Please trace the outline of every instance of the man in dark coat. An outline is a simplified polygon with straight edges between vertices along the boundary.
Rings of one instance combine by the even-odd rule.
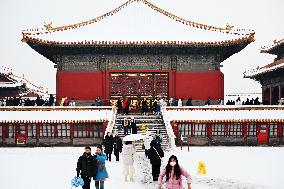
[[[150,145],[151,147],[148,151],[148,157],[150,160],[151,165],[152,163],[152,171],[153,181],[158,181],[158,179],[160,172],[161,162],[161,158],[164,157],[164,153],[161,147],[157,144],[156,140],[153,140]]]
[[[123,152],[122,151],[122,140],[118,135],[116,132],[115,135],[113,139],[113,146],[114,154],[116,157],[116,161],[119,161],[119,153]]]
[[[122,102],[120,98],[119,98],[117,102],[117,112],[119,115],[122,111]]]
[[[147,102],[145,97],[142,101],[142,115],[146,115],[148,111],[148,107]]]
[[[152,105],[152,109],[154,114],[155,114],[159,111],[156,109],[158,109],[157,105],[158,107],[158,103],[156,99],[155,99]]]
[[[131,118],[130,125],[132,133],[133,134],[137,134],[137,128],[136,121],[133,116]]]
[[[94,157],[91,153],[91,148],[87,146],[86,148],[85,146],[85,151],[82,156],[80,156],[77,163],[77,167],[76,169],[77,173],[77,177],[79,177],[80,174],[81,176],[81,177],[84,181],[83,189],[90,189],[91,177],[95,177],[97,172],[97,162]]]
[[[111,156],[113,148],[113,137],[109,131],[105,137],[104,142],[103,140],[103,144],[105,147],[105,151],[107,158],[108,161],[111,161]]]

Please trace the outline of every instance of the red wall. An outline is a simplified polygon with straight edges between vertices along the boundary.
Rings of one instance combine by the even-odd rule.
[[[190,97],[194,100],[205,100],[210,96],[212,100],[216,100],[219,98],[224,99],[224,76],[222,72],[217,70],[215,71],[214,69],[214,71],[192,72],[176,72],[176,78],[175,76],[176,81],[176,85],[175,87],[176,93],[175,97],[178,98],[182,98],[186,99]]]
[[[56,91],[57,99],[61,99],[63,97],[68,97],[68,99],[74,98],[77,100],[92,100],[97,98],[98,96],[103,97],[102,80],[103,82],[103,73],[101,72],[69,72],[57,71],[56,80]]]
[[[183,98],[186,99],[190,97],[194,100],[206,100],[210,96],[212,100],[216,100],[220,98],[224,99],[224,74],[220,71],[214,71],[192,72],[175,72],[169,71],[169,97]],[[61,99],[63,97],[68,97],[68,99],[74,98],[77,100],[94,100],[99,96],[104,99],[108,99],[109,89],[109,71],[101,72],[71,72],[57,71],[57,84],[56,89],[57,99]]]

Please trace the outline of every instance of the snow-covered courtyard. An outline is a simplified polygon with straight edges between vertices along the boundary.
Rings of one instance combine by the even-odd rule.
[[[240,188],[256,189],[263,188],[267,189],[276,188],[284,188],[283,178],[284,162],[284,148],[278,147],[190,147],[189,153],[185,147],[182,152],[179,148],[165,154],[167,157],[173,154],[178,156],[180,164],[186,168],[191,173],[193,180],[192,188],[195,189]],[[84,151],[84,147],[59,147],[55,148],[0,148],[0,170],[1,189],[65,189],[71,187],[70,181],[76,174],[76,163],[78,158]],[[148,161],[144,158],[144,154],[137,154],[136,163],[136,173],[134,182],[124,182],[122,174],[122,162],[107,162],[107,168],[110,176],[106,182],[105,189],[116,189],[121,186],[124,189],[149,189],[156,188],[156,184],[148,181],[151,171],[149,171]],[[206,176],[197,175],[197,169],[199,160],[205,162],[207,172]],[[92,182],[92,188],[95,188]],[[93,146],[93,153],[95,149]]]

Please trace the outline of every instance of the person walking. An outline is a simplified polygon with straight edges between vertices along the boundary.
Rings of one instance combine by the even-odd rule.
[[[130,122],[131,133],[133,134],[137,134],[137,128],[136,119],[135,121],[134,116],[132,116]]]
[[[105,145],[105,151],[107,158],[108,161],[111,161],[111,156],[113,148],[113,137],[110,132],[107,132],[107,136],[106,134],[105,138],[103,142],[104,147]]]
[[[143,135],[144,134],[145,135],[148,129],[147,130],[147,126],[145,122],[146,121],[143,121],[140,129]]]
[[[94,157],[97,163],[97,173],[95,177],[94,176],[95,184],[96,189],[104,189],[104,185],[105,179],[109,177],[106,169],[105,162],[107,160],[107,156],[103,153],[103,149],[101,145],[99,145],[96,150],[96,155],[95,153]]]
[[[129,128],[130,127],[129,122],[127,117],[125,117],[122,122],[122,126],[124,131],[124,134],[125,136],[129,134],[128,132]]]
[[[163,156],[164,158],[164,153],[161,147],[160,147],[155,140],[152,140],[150,146],[151,146],[149,150],[148,151],[148,157],[152,166],[152,173],[153,181],[158,181],[158,179],[160,172],[161,163]]]
[[[115,134],[114,132],[113,144],[113,148],[114,154],[116,157],[116,161],[119,161],[119,155],[122,151],[122,139],[119,137],[117,131]]]
[[[187,181],[187,189],[191,189],[191,184],[192,180],[190,175],[184,168],[179,165],[178,160],[176,156],[172,155],[169,159],[166,167],[164,168],[159,176],[158,181],[158,185],[157,189],[161,189],[163,177],[167,176],[166,177],[166,189],[183,189],[182,180],[182,176],[186,177]]]
[[[81,178],[82,178],[84,182],[83,189],[90,189],[91,177],[95,177],[97,173],[97,163],[95,160],[94,156],[91,155],[91,149],[88,145],[86,148],[85,146],[85,152],[79,158],[77,162],[77,166],[76,170],[77,172],[77,176],[78,178],[81,174]]]
[[[120,98],[119,97],[116,105],[117,107],[117,112],[119,115],[122,111],[122,103]]]
[[[125,98],[123,102],[123,106],[121,107],[123,107],[123,111],[124,115],[127,115],[128,114],[127,111],[128,98]]]
[[[145,97],[142,101],[142,115],[147,115],[148,109],[147,101]]]
[[[123,163],[123,172],[125,179],[126,183],[128,180],[128,176],[131,182],[135,181],[134,180],[133,178],[135,171],[133,164],[134,164],[135,149],[131,141],[126,141],[124,146],[123,147],[122,151]]]
[[[152,138],[150,131],[148,131],[147,130],[146,135],[144,139],[144,144],[145,152],[145,156],[148,157],[148,152],[151,147],[150,145],[152,140],[153,140],[153,136]]]
[[[157,99],[155,99],[152,105],[153,114],[157,114],[158,110],[158,104]]]

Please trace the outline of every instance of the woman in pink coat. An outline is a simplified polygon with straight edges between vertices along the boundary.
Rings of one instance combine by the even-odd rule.
[[[183,189],[182,182],[182,176],[186,177],[187,179],[188,189],[191,189],[191,177],[189,173],[183,168],[180,165],[179,167],[178,161],[176,156],[172,155],[169,159],[167,166],[164,169],[161,173],[158,179],[158,189],[161,189],[163,177],[166,176],[166,189]]]

